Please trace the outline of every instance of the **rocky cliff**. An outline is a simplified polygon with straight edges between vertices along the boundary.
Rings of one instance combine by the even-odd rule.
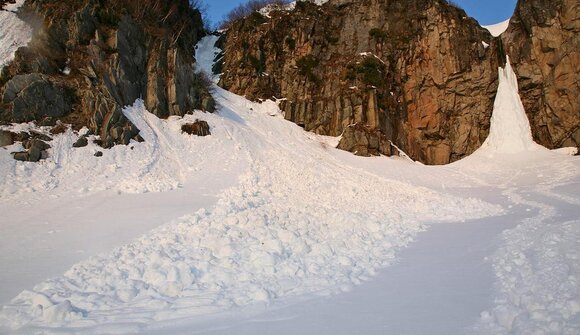
[[[108,147],[118,143],[126,144],[133,138],[138,139],[138,129],[125,118],[121,111],[122,107],[131,104],[138,98],[143,98],[149,111],[160,117],[172,115],[182,115],[195,109],[213,110],[213,101],[203,77],[197,74],[194,67],[193,48],[204,33],[200,12],[192,8],[187,0],[164,1],[160,0],[133,1],[127,0],[75,0],[69,1],[27,0],[21,12],[22,17],[35,27],[36,31],[29,46],[18,50],[12,63],[3,69],[0,78],[0,120],[4,122],[21,122],[36,121],[41,124],[55,124],[56,120],[71,124],[76,128],[87,126],[100,136],[103,146]]]
[[[392,152],[391,142],[415,159],[430,164],[445,164],[469,154],[479,147],[488,134],[490,115],[497,83],[497,45],[492,36],[461,10],[442,0],[366,0],[362,1],[332,0],[321,6],[306,2],[298,2],[294,11],[273,11],[267,18],[257,13],[232,24],[227,33],[221,86],[254,99],[275,97],[287,99],[281,106],[287,119],[319,134],[344,137],[338,147],[364,155]]]
[[[577,0],[520,0],[508,29],[502,36],[507,53],[510,55],[512,64],[518,76],[521,97],[530,121],[535,141],[549,148],[572,146],[580,147],[580,71],[578,67],[580,62],[580,6]]]
[[[225,53],[221,86],[254,99],[275,97],[287,99],[281,105],[287,119],[317,133],[334,136],[343,135],[339,147],[361,155],[393,153],[394,144],[414,159],[429,164],[444,164],[461,158],[477,149],[487,137],[493,102],[497,87],[497,67],[504,64],[506,51],[510,55],[517,73],[525,106],[529,114],[536,141],[550,148],[578,145],[580,120],[578,105],[578,4],[572,0],[520,0],[508,31],[502,39],[495,39],[463,11],[444,0],[411,0],[401,1],[379,0],[331,0],[322,6],[299,1],[293,11],[272,11],[267,17],[256,13],[231,25],[223,42]]]

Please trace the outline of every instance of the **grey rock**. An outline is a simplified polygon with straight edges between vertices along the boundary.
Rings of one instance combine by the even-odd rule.
[[[3,130],[0,130],[0,147],[2,147],[14,144],[15,140],[14,138],[14,134],[12,132]]]
[[[16,153],[12,153],[14,159],[20,161],[28,161],[29,159],[29,157],[28,152],[14,152]]]
[[[33,162],[38,162],[42,157],[42,150],[38,147],[34,146],[30,148],[28,152],[28,161]]]
[[[85,136],[81,136],[73,145],[74,148],[86,147],[88,144],[88,140]]]
[[[15,160],[33,162],[37,162],[41,160],[46,158],[49,154],[45,151],[50,148],[50,145],[38,139],[34,139],[30,140],[23,141],[24,147],[29,150],[24,152],[20,152],[12,153]]]
[[[73,97],[69,90],[62,86],[54,83],[39,74],[26,74],[16,76],[7,83],[2,98],[2,102],[10,106],[12,111],[12,121],[17,122],[28,122],[42,119],[46,117],[53,118],[59,118],[71,112]]]

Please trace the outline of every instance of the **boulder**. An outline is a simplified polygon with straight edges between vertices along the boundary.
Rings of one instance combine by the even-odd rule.
[[[20,161],[28,161],[29,159],[29,157],[28,152],[16,152],[12,153],[14,159]]]
[[[48,77],[36,73],[32,74],[17,75],[7,82],[3,92],[2,101],[12,112],[12,116],[11,121],[20,123],[49,118],[55,119],[67,115],[71,110],[74,99],[72,92],[64,86],[51,81]]]
[[[393,152],[391,144],[388,138],[383,133],[376,129],[373,129],[363,124],[355,124],[346,128],[337,147],[340,149],[352,152],[356,155],[361,156],[380,156],[378,155],[392,156]]]
[[[30,139],[32,140],[27,140],[23,142],[23,146],[28,150],[24,152],[18,152],[12,153],[14,160],[33,162],[37,162],[47,157],[48,155],[46,151],[51,146],[39,139]]]
[[[88,144],[88,140],[86,136],[82,136],[77,139],[77,140],[73,145],[74,148],[86,147]]]
[[[190,123],[184,124],[181,128],[182,132],[186,133],[190,135],[205,136],[211,135],[210,130],[210,128],[207,122],[205,121],[196,120],[194,123]]]

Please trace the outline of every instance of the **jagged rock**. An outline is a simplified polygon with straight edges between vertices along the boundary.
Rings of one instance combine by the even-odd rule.
[[[122,108],[133,103],[137,98],[143,98],[147,109],[158,116],[183,115],[196,109],[212,111],[215,107],[207,86],[195,69],[195,62],[191,48],[204,34],[200,11],[190,9],[188,0],[180,0],[158,3],[155,8],[146,8],[154,2],[140,3],[127,0],[106,0],[102,1],[71,2],[27,1],[22,8],[21,16],[38,27],[28,47],[21,48],[16,52],[14,60],[4,69],[0,84],[0,96],[3,102],[0,106],[0,121],[17,122],[36,120],[38,124],[54,125],[59,121],[72,125],[73,129],[87,127],[101,138],[103,147],[109,147],[115,144],[126,144],[137,137],[139,131],[122,113]],[[71,72],[67,75],[61,70],[67,66]]]
[[[346,131],[350,124],[363,124],[380,132],[414,159],[428,164],[444,164],[461,158],[476,150],[487,137],[497,82],[497,41],[473,19],[444,0],[415,0],[403,1],[369,0],[365,1],[330,1],[321,6],[306,2],[297,2],[295,10],[290,12],[272,12],[268,18],[255,14],[231,24],[224,41],[223,73],[220,83],[222,87],[252,99],[287,98],[280,106],[286,118],[318,134],[337,136]],[[361,145],[344,145],[353,149],[362,152]],[[362,142],[366,136],[359,136]]]
[[[186,133],[190,135],[205,136],[211,135],[210,130],[210,128],[207,122],[205,121],[196,120],[194,123],[190,123],[184,124],[181,128],[182,132]]]
[[[0,147],[2,147],[14,144],[15,140],[14,138],[14,134],[12,132],[3,130],[0,130]]]
[[[88,145],[88,141],[87,137],[83,136],[81,136],[73,145],[74,148],[86,147]]]
[[[103,156],[103,152],[102,151],[98,151],[93,155],[96,157],[101,157]]]
[[[517,75],[520,88],[520,95],[530,121],[535,141],[549,148],[572,147],[580,146],[580,79],[578,64],[580,57],[580,20],[578,16],[578,2],[574,0],[528,0],[519,1],[507,31],[502,35],[503,43]]]
[[[363,156],[377,156],[382,155],[391,156],[393,153],[389,139],[380,131],[376,128],[372,128],[363,124],[354,124],[356,125],[351,125],[346,128],[338,145],[338,148],[344,150],[352,152],[356,155]]]

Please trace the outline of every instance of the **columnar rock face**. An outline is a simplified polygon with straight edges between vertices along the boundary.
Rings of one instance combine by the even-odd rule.
[[[520,0],[508,29],[502,36],[506,51],[518,76],[521,97],[530,121],[535,141],[549,148],[556,148],[568,146],[580,146],[580,73],[579,69],[580,59],[580,6],[577,0]]]
[[[453,7],[443,0],[365,0],[361,1],[332,0],[321,6],[299,1],[294,11],[274,11],[267,18],[257,13],[232,24],[226,35],[221,86],[253,99],[277,97],[287,99],[281,105],[287,119],[301,125],[307,130],[326,135],[337,136],[348,130],[347,142],[339,146],[363,155],[390,152],[389,145],[374,143],[390,141],[414,159],[431,164],[445,164],[465,156],[477,149],[486,138],[497,84],[498,45],[491,35],[460,9]],[[360,144],[353,143],[357,139],[362,139]]]
[[[26,122],[34,120],[42,124],[53,124],[58,120],[72,124],[76,129],[86,125],[101,136],[102,145],[108,147],[117,143],[127,143],[138,135],[138,129],[125,118],[121,111],[122,107],[131,104],[138,98],[143,98],[149,111],[160,117],[172,115],[182,115],[195,109],[214,110],[213,100],[202,77],[196,73],[194,66],[193,47],[204,34],[200,12],[190,8],[187,0],[164,1],[160,0],[135,1],[123,0],[81,0],[67,1],[27,0],[21,15],[37,29],[29,46],[18,50],[13,62],[2,70],[0,78],[0,122]]]

